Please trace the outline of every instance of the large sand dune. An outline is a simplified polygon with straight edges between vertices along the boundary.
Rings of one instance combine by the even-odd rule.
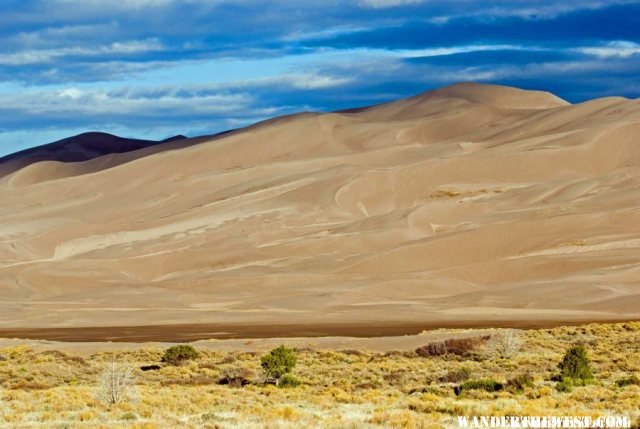
[[[327,114],[307,113],[278,118],[226,134],[119,151],[77,162],[48,159],[11,168],[0,181],[0,327],[66,327],[201,323],[331,324],[382,321],[438,323],[499,321],[590,320],[640,318],[640,101],[612,97],[572,105],[548,93],[487,85],[459,84],[388,104]]]

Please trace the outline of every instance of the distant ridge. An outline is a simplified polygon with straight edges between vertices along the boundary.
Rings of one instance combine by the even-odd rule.
[[[160,144],[182,140],[188,137],[177,135],[161,141],[125,138],[102,132],[87,132],[78,135],[62,139],[52,143],[34,147],[10,154],[0,158],[0,177],[10,174],[31,164],[46,161],[69,162],[79,162],[88,161],[105,155],[135,151]]]

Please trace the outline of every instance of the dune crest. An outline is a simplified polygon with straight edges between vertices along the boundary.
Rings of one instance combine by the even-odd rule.
[[[325,114],[309,113],[277,118],[225,134],[150,144],[120,141],[122,150],[106,150],[100,141],[85,137],[80,149],[72,142],[57,145],[58,157],[45,156],[46,148],[0,160],[0,327],[101,326],[199,323],[338,323],[394,321],[439,323],[486,321],[602,320],[640,317],[640,169],[640,102],[621,98],[608,98],[572,105],[549,93],[482,84],[457,84],[386,104]]]

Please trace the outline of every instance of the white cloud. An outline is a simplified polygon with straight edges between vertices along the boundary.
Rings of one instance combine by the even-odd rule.
[[[612,57],[617,57],[626,58],[636,54],[640,53],[640,44],[628,41],[614,41],[616,42],[611,42],[603,46],[579,48],[578,51],[586,54],[593,55],[601,58]]]
[[[321,75],[312,73],[310,74],[305,74],[289,75],[279,78],[284,82],[289,84],[296,89],[321,89],[339,86],[350,82],[352,79],[344,77],[337,77],[326,75]]]
[[[174,0],[119,0],[115,2],[106,2],[103,0],[53,0],[52,3],[64,6],[111,9],[134,9],[154,7],[163,7],[177,2]]]
[[[77,46],[53,49],[27,50],[11,53],[4,53],[0,54],[0,65],[8,65],[15,66],[33,64],[46,63],[58,58],[71,56],[82,57],[94,57],[108,55],[127,54],[135,54],[149,52],[160,51],[164,49],[161,43],[156,39],[148,39],[146,40],[137,40],[122,42],[117,42],[110,44],[90,48]]]
[[[177,112],[184,109],[192,114],[218,114],[248,108],[253,100],[248,94],[194,94],[190,96],[178,96],[176,90],[165,90],[159,93],[147,93],[131,91],[107,91],[99,89],[83,89],[71,88],[56,91],[38,90],[25,91],[21,93],[0,94],[0,104],[28,115],[44,116],[49,115],[61,116],[66,115],[107,116],[121,116],[130,114],[150,116],[167,114],[173,110]]]
[[[57,93],[62,97],[67,97],[73,99],[77,99],[81,98],[84,94],[85,93],[81,90],[77,88],[70,88],[62,90],[61,90]]]
[[[378,9],[389,8],[402,6],[413,5],[423,3],[424,0],[359,0],[358,3],[359,6],[367,8]]]

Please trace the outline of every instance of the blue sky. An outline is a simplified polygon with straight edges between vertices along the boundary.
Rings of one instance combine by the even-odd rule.
[[[130,137],[163,138],[176,134],[197,135],[238,127],[269,117],[305,110],[326,111],[384,102],[460,81],[489,82],[550,91],[572,102],[610,95],[640,97],[640,1],[594,0],[551,1],[401,0],[233,0],[3,0],[0,4],[0,155],[90,130],[104,131]]]

